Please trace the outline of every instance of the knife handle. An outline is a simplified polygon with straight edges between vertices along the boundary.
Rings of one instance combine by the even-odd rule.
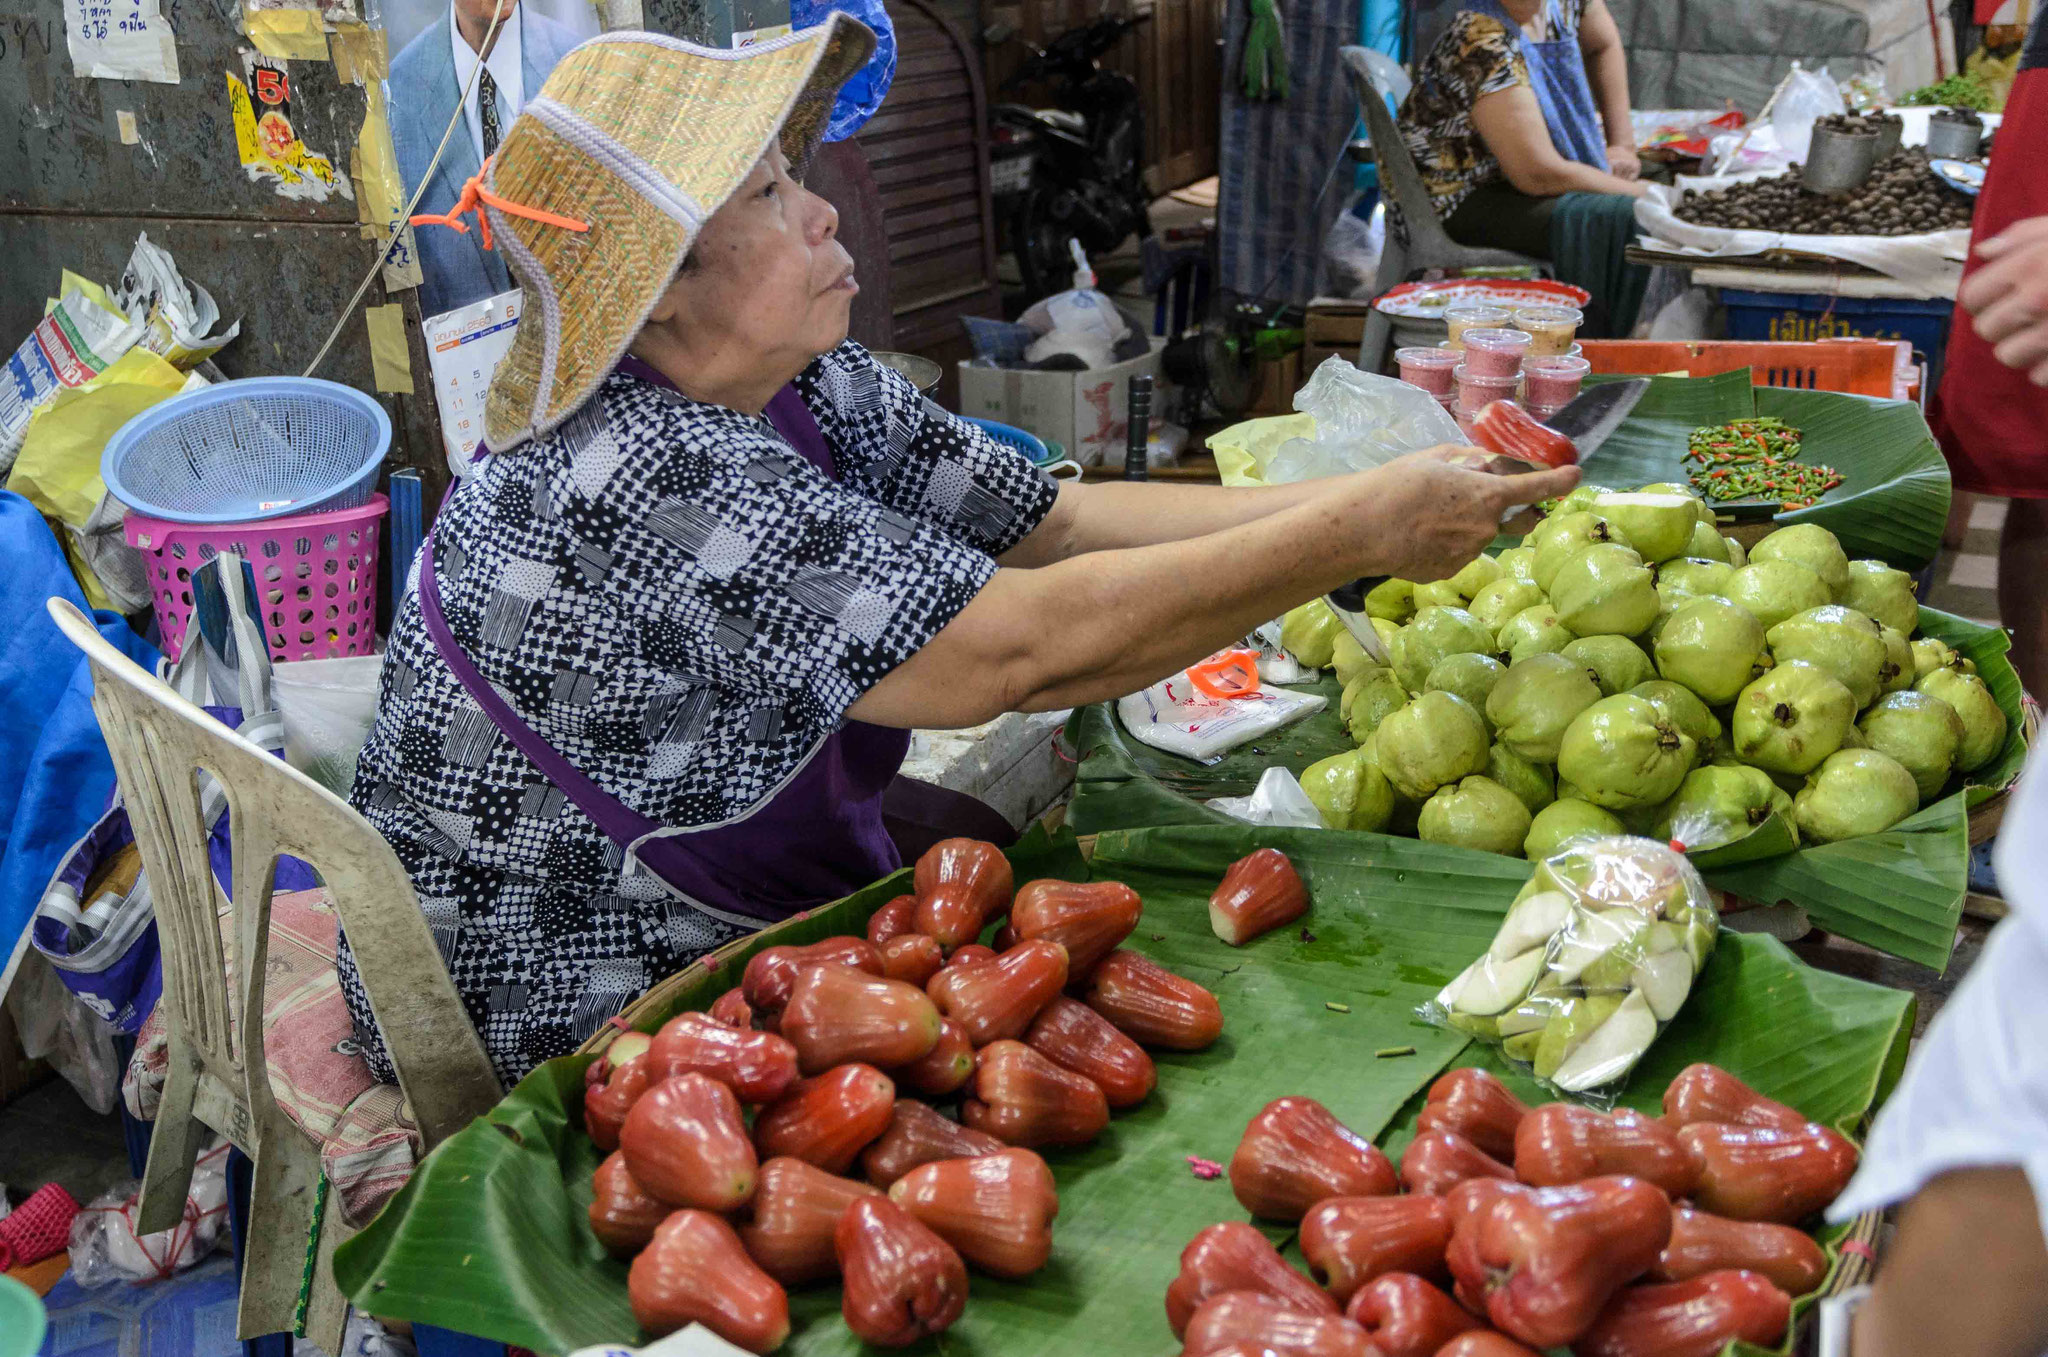
[[[1364,611],[1364,600],[1367,593],[1389,580],[1390,576],[1382,575],[1357,579],[1328,593],[1327,598],[1332,605],[1346,612],[1359,613]]]

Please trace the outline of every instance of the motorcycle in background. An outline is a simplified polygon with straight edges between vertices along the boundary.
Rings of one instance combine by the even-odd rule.
[[[1141,239],[1150,235],[1149,197],[1144,180],[1144,121],[1140,91],[1130,76],[1100,67],[1098,60],[1151,15],[1126,18],[1107,14],[1061,34],[1033,53],[1002,87],[1006,92],[1040,81],[1051,83],[1056,107],[1035,108],[1013,103],[997,104],[991,111],[991,182],[1004,246],[1018,261],[1028,301],[1069,287],[1073,268],[1068,241],[1077,238],[1089,256],[1107,255],[1135,232]],[[995,26],[983,35],[992,44],[1016,36],[1007,26]]]

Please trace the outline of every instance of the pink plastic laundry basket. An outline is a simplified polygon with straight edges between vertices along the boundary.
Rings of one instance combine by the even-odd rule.
[[[240,524],[202,525],[169,522],[129,510],[125,520],[125,539],[144,553],[165,655],[175,659],[181,652],[193,609],[190,574],[224,549],[236,551],[251,564],[262,605],[262,619],[274,662],[371,654],[373,650],[380,576],[378,522],[388,510],[388,499],[375,494],[362,506]]]

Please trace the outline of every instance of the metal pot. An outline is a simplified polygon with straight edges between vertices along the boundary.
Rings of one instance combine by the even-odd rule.
[[[1861,185],[1868,177],[1877,159],[1879,138],[1875,133],[1846,133],[1817,125],[1813,129],[1809,153],[1802,170],[1802,184],[1810,191],[1827,193],[1851,190]]]
[[[1874,160],[1881,161],[1901,148],[1904,122],[1896,115],[1873,115],[1871,121],[1876,124],[1878,144]]]
[[[872,351],[871,355],[879,364],[897,371],[909,380],[921,395],[929,395],[940,383],[944,375],[942,366],[935,361],[920,355],[889,351]]]
[[[1926,150],[1930,158],[1972,159],[1980,153],[1983,133],[1982,122],[1943,117],[1938,114],[1930,118],[1927,137]]]

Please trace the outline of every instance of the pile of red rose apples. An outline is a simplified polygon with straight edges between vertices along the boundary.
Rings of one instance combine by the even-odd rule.
[[[1690,1066],[1667,1088],[1661,1120],[1625,1109],[1609,1114],[1561,1101],[1530,1110],[1493,1076],[1473,1068],[1450,1072],[1434,1083],[1400,1168],[1310,1097],[1279,1098],[1253,1117],[1228,1169],[1239,1203],[1261,1219],[1295,1223],[1315,1281],[1289,1266],[1260,1230],[1241,1221],[1208,1226],[1187,1245],[1165,1299],[1168,1320],[1188,1357],[1531,1357],[1533,1350],[1567,1347],[1578,1357],[1712,1357],[1733,1339],[1775,1345],[1789,1322],[1791,1297],[1818,1288],[1828,1272],[1827,1257],[1811,1237],[1793,1226],[1823,1210],[1845,1187],[1858,1159],[1852,1142],[1708,1064]]]
[[[1026,1277],[1047,1261],[1058,1204],[1053,1177],[1036,1148],[1082,1146],[1151,1093],[1157,1072],[1145,1048],[1197,1052],[1221,1035],[1223,1016],[1211,992],[1120,946],[1140,920],[1141,898],[1125,884],[1039,880],[1014,890],[1010,863],[990,844],[958,838],[935,845],[915,866],[913,889],[873,915],[866,935],[769,948],[750,958],[739,985],[702,1013],[681,1013],[652,1036],[625,1034],[591,1067],[584,1126],[606,1157],[595,1172],[590,1222],[601,1243],[631,1263],[627,1288],[636,1320],[655,1336],[697,1321],[735,1344],[765,1354],[789,1334],[787,1287],[842,1280],[844,1320],[863,1341],[896,1347],[948,1328],[964,1312],[968,1264],[999,1278]],[[1267,848],[1231,866],[1211,901],[1212,927],[1234,945],[1300,916],[1309,907],[1305,886],[1283,854]],[[962,1099],[957,1123],[918,1099]],[[1007,913],[991,948],[975,941]]]

